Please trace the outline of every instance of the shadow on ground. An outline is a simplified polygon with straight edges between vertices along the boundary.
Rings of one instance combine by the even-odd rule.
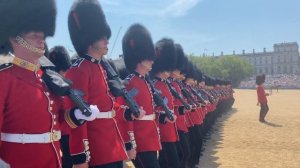
[[[215,156],[216,153],[219,148],[223,148],[221,147],[220,147],[222,143],[224,135],[223,130],[225,120],[226,121],[235,113],[238,111],[236,108],[233,108],[225,112],[220,116],[218,118],[214,125],[208,133],[205,138],[206,139],[204,143],[204,150],[202,154],[203,156],[200,157],[199,163],[197,166],[201,168],[217,168],[222,165],[221,164],[216,162],[219,158]]]
[[[266,121],[261,123],[263,123],[263,124],[273,127],[282,127],[282,125],[270,122]]]

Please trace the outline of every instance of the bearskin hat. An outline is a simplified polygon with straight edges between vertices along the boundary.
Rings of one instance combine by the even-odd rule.
[[[56,46],[51,49],[50,49],[48,57],[51,62],[55,65],[56,69],[57,72],[64,71],[68,70],[70,68],[71,64],[70,56],[69,55],[67,50],[62,46]]]
[[[197,68],[196,67],[195,74],[195,79],[199,82],[203,81],[202,75],[203,77],[201,70]]]
[[[43,32],[46,37],[54,35],[55,29],[56,7],[55,0],[25,0],[27,1],[21,0],[0,0],[0,14],[1,18],[0,35],[0,53],[7,50],[8,41],[9,37],[16,37],[22,33],[26,33],[32,31]]]
[[[187,59],[184,54],[184,51],[181,45],[177,43],[175,45],[177,58],[176,69],[181,71],[181,73],[184,69]]]
[[[134,24],[129,27],[129,28],[125,34],[122,41],[122,45],[124,61],[127,69],[129,72],[133,72],[136,68],[137,64],[145,60],[155,60],[155,51],[153,42],[151,36],[149,32],[145,27],[140,24]]]
[[[122,58],[118,58],[120,59],[113,60],[114,63],[117,71],[121,79],[125,79],[129,74],[129,73],[126,69],[125,62],[124,64],[124,59]]]
[[[261,75],[257,75],[256,78],[256,84],[259,85],[263,84],[265,81],[265,75],[263,74]]]
[[[188,73],[187,70],[188,72],[188,67],[190,64],[190,63],[187,57],[185,56],[183,57],[182,58],[182,62],[183,66],[182,67],[183,69],[181,71],[182,74],[186,75]],[[177,61],[180,61],[180,57],[179,60]]]
[[[164,38],[160,40],[155,44],[156,57],[155,61],[152,67],[151,74],[152,75],[154,75],[158,73],[158,72],[171,71],[175,70],[176,68],[177,59],[176,50],[174,43],[172,39]]]
[[[212,78],[211,77],[206,75],[205,78],[205,84],[208,86],[212,86]]]
[[[195,74],[195,67],[192,63],[188,61],[187,63],[184,71],[186,79],[189,78],[195,79],[194,78]]]
[[[104,37],[110,38],[111,34],[111,30],[106,20],[106,18],[98,1],[99,0],[76,0],[72,6],[69,12],[68,21],[68,26],[71,40],[76,51],[79,56],[86,53],[88,48],[90,45]]]

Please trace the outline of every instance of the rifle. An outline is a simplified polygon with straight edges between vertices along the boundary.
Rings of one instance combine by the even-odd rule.
[[[184,106],[187,110],[190,110],[191,108],[184,100],[181,94],[179,94],[176,90],[171,84],[168,80],[166,82],[169,88],[169,89],[174,97],[180,100],[180,101]]]
[[[106,71],[108,78],[116,81],[122,88],[120,88],[121,94],[122,97],[124,98],[128,105],[134,116],[138,118],[140,114],[139,109],[139,107],[133,98],[127,91],[122,81],[118,75],[106,59],[102,58],[101,63],[101,64]]]
[[[187,99],[189,103],[189,104],[194,105],[196,105],[198,107],[201,105],[195,100],[194,99],[190,94],[185,87],[184,87],[177,81],[176,80],[177,84],[181,87],[181,90],[183,94]]]
[[[191,90],[194,95],[196,95],[199,100],[200,100],[203,104],[205,100],[204,100],[202,96],[198,94],[196,90],[192,87],[190,87]]]
[[[92,113],[90,108],[87,102],[82,98],[85,95],[79,90],[73,89],[71,88],[72,82],[69,80],[65,78],[56,72],[50,69],[50,67],[44,69],[44,72],[42,76],[43,81],[44,81],[49,89],[55,94],[59,96],[68,96],[76,105],[79,108],[83,115],[87,116],[87,117],[91,115]]]
[[[166,114],[166,116],[170,119],[168,120],[174,121],[174,119],[173,112],[169,109],[167,105],[163,100],[158,90],[155,88],[153,83],[148,74],[147,76],[146,74],[145,79],[148,83],[150,85],[151,91],[152,91],[154,100],[159,101],[154,103],[157,103],[157,105],[162,106]]]

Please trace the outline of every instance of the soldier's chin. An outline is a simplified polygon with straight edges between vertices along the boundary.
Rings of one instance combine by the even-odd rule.
[[[107,55],[108,51],[108,49],[106,49],[103,51],[103,55]]]
[[[28,48],[30,51],[39,55],[42,56],[45,54],[45,49],[44,48],[40,48],[39,46],[39,48],[35,47]]]

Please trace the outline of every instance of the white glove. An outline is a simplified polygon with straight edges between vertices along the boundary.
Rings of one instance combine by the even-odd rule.
[[[10,168],[10,165],[4,161],[0,158],[0,168]]]
[[[82,110],[76,109],[75,108],[74,114],[76,118],[76,119],[80,120],[79,119],[88,121],[92,121],[95,120],[98,114],[99,112],[100,114],[100,112],[97,106],[95,105],[91,105],[89,106],[91,110],[91,112],[92,112],[90,116],[86,117],[88,116],[82,115],[84,114],[80,111]]]

